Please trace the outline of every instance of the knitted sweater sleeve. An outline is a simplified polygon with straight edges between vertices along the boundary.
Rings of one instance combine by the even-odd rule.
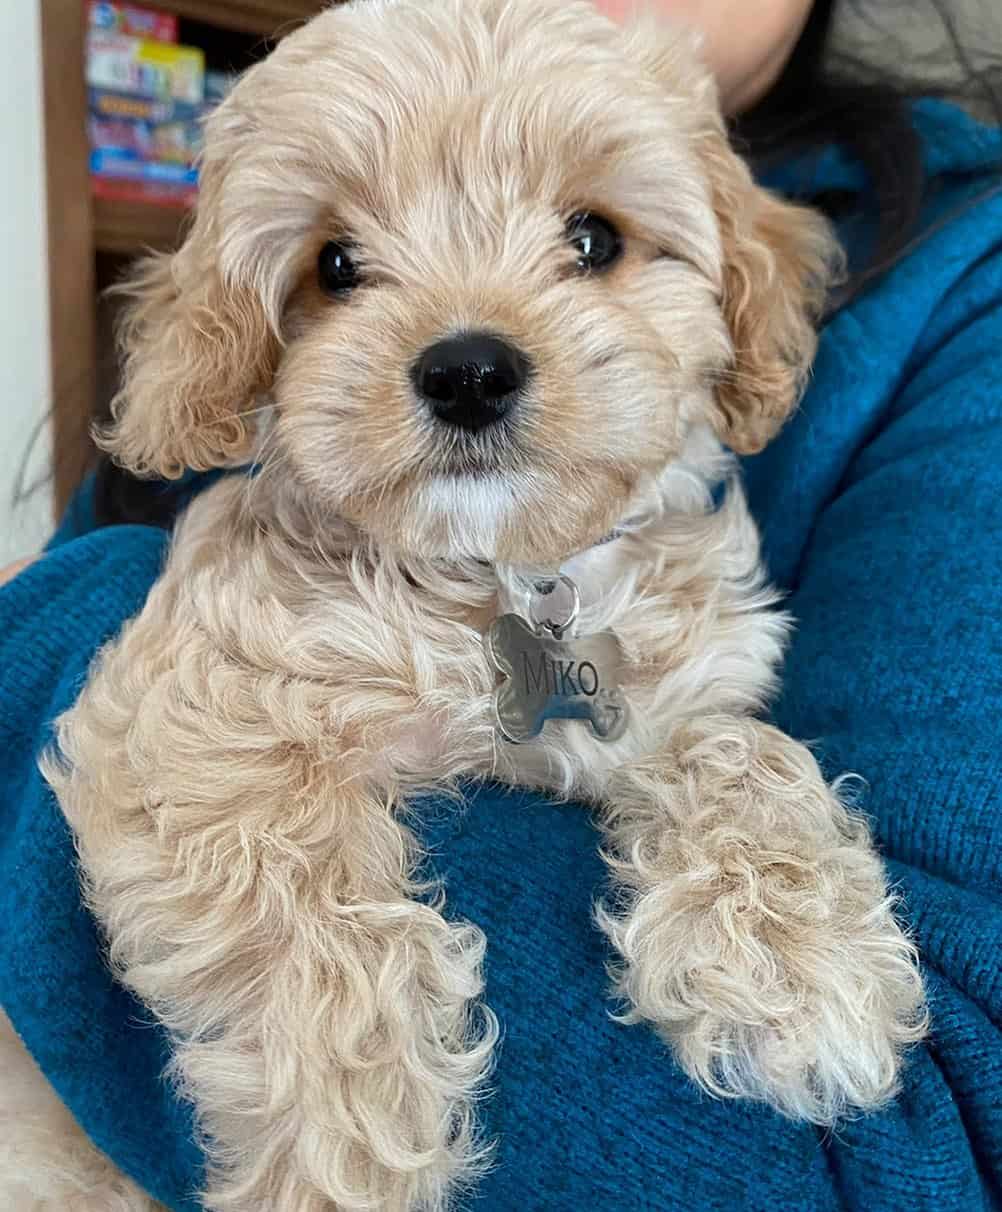
[[[816,522],[789,605],[799,623],[776,716],[788,732],[814,742],[828,774],[860,774],[858,803],[869,816],[922,952],[931,998],[933,1035],[911,1058],[902,1099],[889,1113],[847,1125],[832,1144],[843,1192],[852,1206],[882,1207],[880,1188],[885,1180],[900,1191],[900,1170],[928,1176],[928,1196],[941,1208],[982,1208],[1002,1189],[1002,564],[1002,256],[997,251],[977,262],[943,300],[907,367],[889,413],[855,456],[833,497]],[[876,1149],[885,1159],[879,1170],[866,1164]],[[914,1208],[928,1206],[916,1189]]]
[[[94,1142],[143,1186],[171,1207],[188,1212],[198,1206],[189,1196],[200,1179],[201,1156],[194,1143],[190,1107],[178,1099],[164,1071],[169,1055],[165,1033],[151,1025],[148,1012],[110,977],[96,924],[81,903],[72,837],[53,796],[38,771],[38,752],[51,742],[51,721],[75,702],[94,654],[142,605],[163,561],[166,535],[148,527],[124,526],[66,539],[0,590],[0,957],[0,1003],[51,1084]]]

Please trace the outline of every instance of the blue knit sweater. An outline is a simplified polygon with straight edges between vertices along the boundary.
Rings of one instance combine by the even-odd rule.
[[[603,941],[590,922],[590,908],[604,878],[587,812],[489,786],[471,794],[465,811],[430,805],[422,829],[453,914],[479,922],[488,936],[487,995],[505,1027],[492,1093],[481,1107],[485,1130],[499,1141],[495,1167],[465,1205],[473,1212],[658,1212],[858,1209],[863,1212],[973,1212],[1002,1207],[1002,662],[1002,197],[983,198],[983,164],[1002,151],[1002,138],[945,107],[925,102],[916,111],[930,170],[942,183],[926,218],[936,229],[910,257],[825,329],[811,389],[798,416],[769,450],[747,463],[747,481],[771,568],[799,622],[775,716],[792,735],[813,740],[829,774],[854,769],[866,778],[864,802],[921,944],[935,1019],[932,1037],[912,1054],[900,1100],[885,1112],[846,1123],[832,1136],[782,1119],[764,1107],[706,1099],[684,1079],[652,1032],[609,1019]],[[163,535],[145,528],[121,527],[67,540],[0,593],[0,999],[45,1072],[97,1144],[172,1209],[194,1209],[201,1159],[191,1140],[189,1111],[160,1080],[166,1043],[145,1012],[106,975],[93,923],[79,904],[68,831],[33,766],[53,715],[73,701],[95,648],[140,608],[163,558]],[[859,168],[833,153],[783,174],[784,188],[867,190]]]

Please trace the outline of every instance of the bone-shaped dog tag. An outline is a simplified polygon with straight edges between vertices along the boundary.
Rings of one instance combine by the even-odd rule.
[[[572,719],[589,722],[595,735],[606,741],[618,740],[627,724],[627,705],[619,685],[623,657],[618,639],[610,632],[584,637],[565,638],[557,631],[542,626],[535,628],[517,614],[507,614],[496,619],[486,638],[486,650],[493,667],[505,677],[495,696],[498,727],[506,739],[519,744],[538,736],[548,719]]]

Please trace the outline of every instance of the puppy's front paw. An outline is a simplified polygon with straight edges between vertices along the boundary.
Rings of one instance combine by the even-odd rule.
[[[684,1070],[711,1093],[764,1100],[790,1116],[828,1125],[850,1109],[875,1109],[896,1093],[903,1049],[924,1035],[927,1023],[915,948],[895,920],[883,870],[862,818],[847,810],[826,782],[809,750],[758,720],[713,719],[692,726],[668,757],[625,773],[616,784],[608,819],[609,859],[626,895],[614,912],[600,912],[600,922],[621,956],[616,986],[631,1008],[624,1018],[652,1022],[673,1046]]]
[[[896,1092],[903,1048],[923,1035],[926,1025],[921,983],[914,948],[895,921],[883,889],[878,860],[869,851],[805,861],[790,854],[751,852],[736,842],[691,871],[669,877],[638,896],[627,916],[602,915],[602,922],[623,958],[617,989],[632,1005],[625,1019],[652,1021],[673,1047],[683,1070],[712,1094],[764,1100],[789,1116],[829,1125],[848,1110],[878,1108]]]

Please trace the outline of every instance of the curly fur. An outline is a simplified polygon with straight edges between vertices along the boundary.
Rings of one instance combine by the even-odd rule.
[[[923,1036],[926,1025],[915,953],[895,927],[883,866],[869,844],[866,824],[826,785],[809,750],[755,719],[710,715],[678,730],[668,753],[617,772],[609,791],[609,861],[624,894],[619,905],[599,910],[599,920],[623,960],[616,973],[616,987],[629,1006],[624,1021],[648,1020],[660,1028],[687,1072],[712,1093],[766,1100],[788,1115],[830,1125],[850,1109],[878,1106],[895,1092],[903,1048]]]
[[[123,334],[126,376],[104,444],[137,472],[171,474],[255,455],[258,474],[229,477],[199,498],[179,525],[164,574],[142,612],[101,654],[44,767],[77,838],[88,903],[105,929],[112,968],[172,1033],[175,1075],[196,1109],[209,1164],[204,1203],[209,1210],[440,1209],[491,1160],[474,1119],[498,1032],[482,1000],[485,939],[474,925],[447,921],[438,889],[420,886],[407,806],[419,791],[454,792],[472,774],[590,800],[604,824],[615,891],[599,916],[620,959],[614,978],[628,1021],[645,1018],[666,1035],[687,1072],[711,1092],[764,1099],[786,1113],[825,1124],[894,1094],[903,1046],[924,1030],[920,979],[865,826],[827,785],[806,748],[754,719],[774,687],[788,625],[761,570],[756,533],[722,440],[738,451],[759,449],[794,406],[815,347],[812,323],[840,256],[822,219],[760,191],[726,145],[711,83],[683,36],[645,24],[621,31],[583,4],[542,0],[373,0],[330,10],[290,37],[239,84],[208,125],[204,193],[185,248],[139,269]],[[513,748],[497,741],[482,633],[501,609],[524,610],[529,571],[561,567],[583,588],[582,629],[615,631],[625,651],[631,727],[608,746],[576,723],[551,722],[539,741]],[[430,340],[470,327],[497,330],[529,354],[536,370],[507,440],[484,439],[489,474],[457,474],[455,447],[415,403],[407,369]],[[607,275],[577,275],[563,231],[567,216],[586,207],[609,215],[625,234],[625,256]],[[349,299],[331,300],[317,288],[315,256],[329,238],[353,239],[365,282]],[[595,544],[627,518],[617,541]]]

